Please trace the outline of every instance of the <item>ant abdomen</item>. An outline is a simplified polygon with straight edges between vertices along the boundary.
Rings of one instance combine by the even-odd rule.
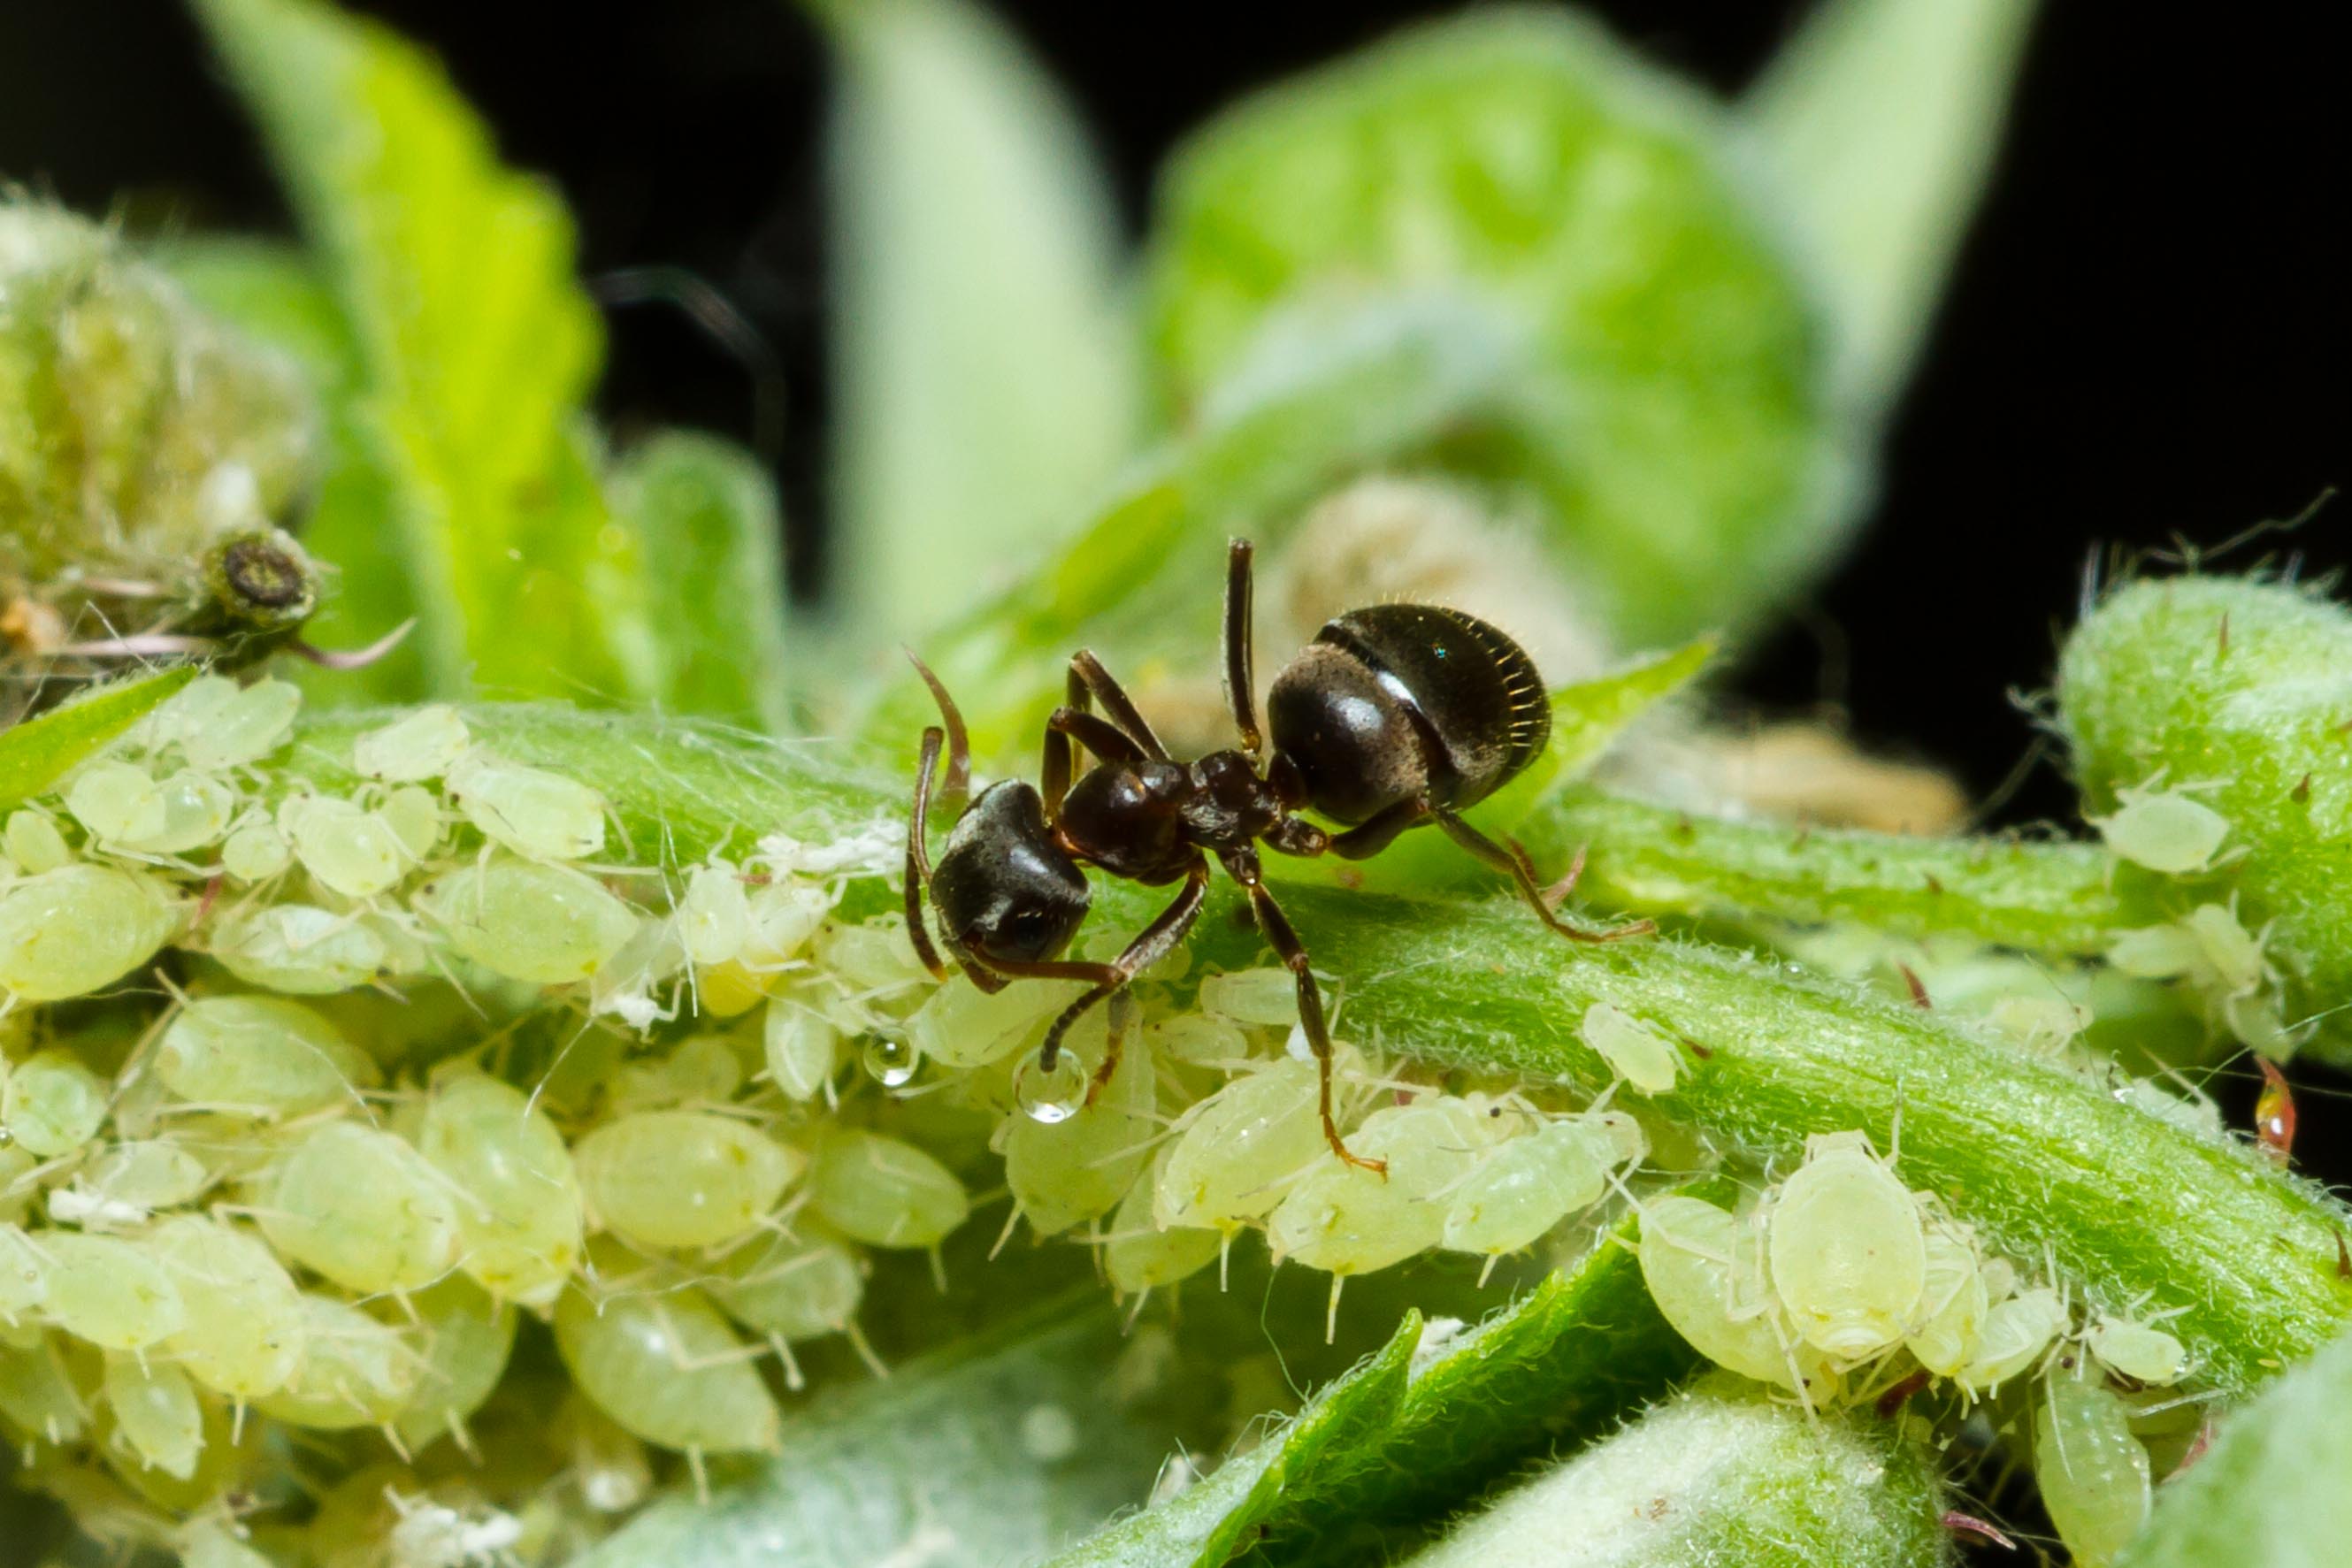
[[[1543,682],[1525,649],[1492,624],[1454,609],[1393,602],[1353,611],[1334,619],[1277,676],[1269,694],[1268,718],[1274,748],[1298,774],[1313,809],[1343,823],[1360,823],[1398,803],[1424,796],[1436,808],[1461,809],[1477,802],[1525,768],[1548,744],[1551,714]]]

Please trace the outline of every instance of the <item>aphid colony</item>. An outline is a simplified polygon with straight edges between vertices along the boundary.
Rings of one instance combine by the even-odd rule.
[[[1858,1131],[1815,1135],[1798,1168],[1728,1209],[1691,1196],[1654,1197],[1642,1207],[1639,1260],[1654,1300],[1674,1328],[1713,1363],[1790,1392],[1811,1409],[1874,1402],[1886,1411],[1924,1388],[1946,1385],[1960,1406],[1990,1401],[1998,1416],[2032,1434],[2035,1479],[2063,1540],[2081,1563],[2105,1563],[2137,1530],[2149,1505],[2156,1450],[2179,1464],[2204,1416],[2201,1400],[2174,1391],[2190,1369],[2182,1343],[2154,1323],[2093,1312],[2084,1324],[2059,1290],[2026,1281],[2010,1260],[1986,1253],[1971,1228],[1951,1218],[1933,1194],[1910,1190]]]
[[[207,1563],[249,1564],[252,1546],[219,1500],[246,1499],[252,1542],[268,1543],[270,1507],[298,1495],[277,1429],[301,1430],[303,1488],[331,1479],[329,1441],[353,1469],[317,1517],[366,1512],[380,1542],[488,1542],[529,1558],[576,1513],[547,1500],[572,1486],[607,1512],[632,1506],[651,1485],[646,1446],[701,1457],[770,1448],[805,1342],[858,1333],[856,1317],[876,1251],[931,1249],[970,1218],[991,1140],[1016,1216],[1034,1232],[1093,1245],[1112,1284],[1137,1296],[1214,1265],[1243,1229],[1261,1230],[1278,1256],[1346,1279],[1437,1248],[1490,1259],[1525,1249],[1603,1197],[1645,1147],[1632,1114],[1498,1082],[1465,1093],[1389,1077],[1344,1041],[1340,1112],[1355,1146],[1386,1172],[1336,1161],[1322,1129],[1317,1062],[1296,1043],[1296,981],[1286,969],[1187,976],[1181,949],[1068,1035],[1066,1082],[1028,1069],[1073,987],[1038,982],[991,995],[926,974],[895,915],[845,915],[845,888],[878,904],[889,848],[823,853],[782,839],[667,876],[632,864],[595,790],[478,744],[456,710],[428,707],[358,738],[336,791],[270,784],[299,708],[295,687],[202,677],[0,828],[0,1427],[80,1516]],[[563,1433],[494,1483],[475,1468],[477,1429]],[[563,1379],[509,1369],[521,1323],[545,1322]],[[1125,1049],[1090,1101],[1115,1026]],[[1610,1039],[1640,1056],[1643,1032],[1627,1020]],[[961,1153],[944,1125],[980,1129]]]

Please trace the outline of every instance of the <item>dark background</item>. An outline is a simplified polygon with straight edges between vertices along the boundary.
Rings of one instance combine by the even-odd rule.
[[[1753,664],[1745,687],[1769,712],[1842,700],[1863,737],[1910,747],[1990,791],[2024,752],[2032,732],[2005,693],[2042,684],[2092,548],[2220,541],[2261,519],[2291,517],[2352,476],[2347,400],[2346,59],[2325,7],[2273,0],[2168,24],[2159,9],[2050,0],[2032,41],[2001,168],[1892,440],[1879,510],[1863,549]],[[458,0],[370,0],[365,7],[437,48],[516,162],[553,174],[581,217],[589,271],[657,262],[690,267],[732,296],[774,347],[788,390],[791,431],[781,455],[798,591],[813,591],[824,570],[818,476],[824,404],[819,184],[825,70],[816,35],[783,0],[680,0],[567,12]],[[169,0],[0,0],[0,172],[91,210],[122,199],[140,222],[282,225],[271,183],[189,25]],[[1131,223],[1140,227],[1152,171],[1172,140],[1234,95],[1446,7],[1423,5],[1107,6],[998,2],[1075,96],[1103,144]],[[674,312],[638,306],[617,311],[604,411],[617,422],[678,420],[750,434],[746,376]],[[1593,6],[1649,53],[1728,91],[1744,85],[1807,8],[1791,1],[1612,0]],[[2290,542],[2319,570],[2352,562],[2352,499],[2326,507]],[[2044,765],[2007,808],[2007,819],[2067,814],[2063,782]]]

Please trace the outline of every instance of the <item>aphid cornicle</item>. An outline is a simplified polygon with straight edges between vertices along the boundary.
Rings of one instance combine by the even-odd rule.
[[[1331,621],[1272,683],[1265,731],[1260,731],[1252,671],[1252,545],[1230,544],[1223,636],[1226,695],[1241,745],[1187,762],[1173,760],[1126,693],[1088,650],[1070,659],[1066,703],[1046,719],[1040,784],[996,782],[963,810],[935,867],[926,833],[931,801],[961,807],[970,789],[970,752],[961,716],[939,680],[917,660],[943,719],[923,732],[907,853],[906,919],[917,953],[938,978],[949,974],[924,923],[924,892],[939,915],[947,952],[983,991],[1020,979],[1078,980],[1088,987],[1048,1028],[1037,1062],[1050,1078],[1069,1026],[1180,945],[1204,904],[1212,855],[1245,891],[1260,930],[1294,978],[1298,1019],[1319,1063],[1322,1133],[1340,1159],[1379,1168],[1349,1154],[1331,1115],[1332,1042],[1305,946],[1263,882],[1258,843],[1286,855],[1368,859],[1411,828],[1432,821],[1477,859],[1511,878],[1527,904],[1556,933],[1575,940],[1606,940],[1653,930],[1647,922],[1594,934],[1559,920],[1527,853],[1516,842],[1491,839],[1460,817],[1540,756],[1551,729],[1547,689],[1526,651],[1496,627],[1455,609],[1392,602],[1349,612]],[[1090,907],[1083,865],[1147,884],[1183,884],[1171,904],[1108,963],[1061,958]],[[1304,809],[1342,826],[1333,832],[1296,814]],[[1083,775],[1074,772],[1079,749],[1099,759]],[[1095,1074],[1097,1086],[1116,1065],[1115,1054]]]

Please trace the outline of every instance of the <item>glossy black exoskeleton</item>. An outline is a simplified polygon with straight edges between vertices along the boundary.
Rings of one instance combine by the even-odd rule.
[[[1256,719],[1251,643],[1252,546],[1239,539],[1231,544],[1223,624],[1226,697],[1242,745],[1188,762],[1174,761],[1121,687],[1087,650],[1070,660],[1067,702],[1047,719],[1039,787],[1014,779],[993,784],[963,810],[936,865],[929,859],[927,828],[932,800],[960,803],[969,791],[969,749],[959,711],[929,669],[916,662],[940,706],[943,724],[923,731],[908,849],[905,913],[915,950],[936,977],[948,976],[922,915],[925,889],[940,918],[944,946],[977,986],[992,992],[1015,978],[1075,979],[1089,986],[1049,1027],[1038,1061],[1050,1072],[1069,1025],[1178,946],[1203,907],[1213,855],[1245,891],[1260,930],[1296,980],[1300,1022],[1322,1069],[1321,1119],[1331,1149],[1353,1163],[1331,1116],[1332,1044],[1305,946],[1263,882],[1257,844],[1288,855],[1367,859],[1420,823],[1433,822],[1469,852],[1508,877],[1545,925],[1571,940],[1608,940],[1651,931],[1648,922],[1592,934],[1561,922],[1521,846],[1490,839],[1458,815],[1522,771],[1544,748],[1551,728],[1549,695],[1528,654],[1499,629],[1455,609],[1391,602],[1338,616],[1273,681],[1264,736]],[[1110,963],[1062,959],[1090,905],[1082,864],[1147,884],[1183,883],[1171,904]],[[1074,778],[1075,747],[1094,754],[1097,765]],[[1296,814],[1305,809],[1341,826],[1336,832]]]

